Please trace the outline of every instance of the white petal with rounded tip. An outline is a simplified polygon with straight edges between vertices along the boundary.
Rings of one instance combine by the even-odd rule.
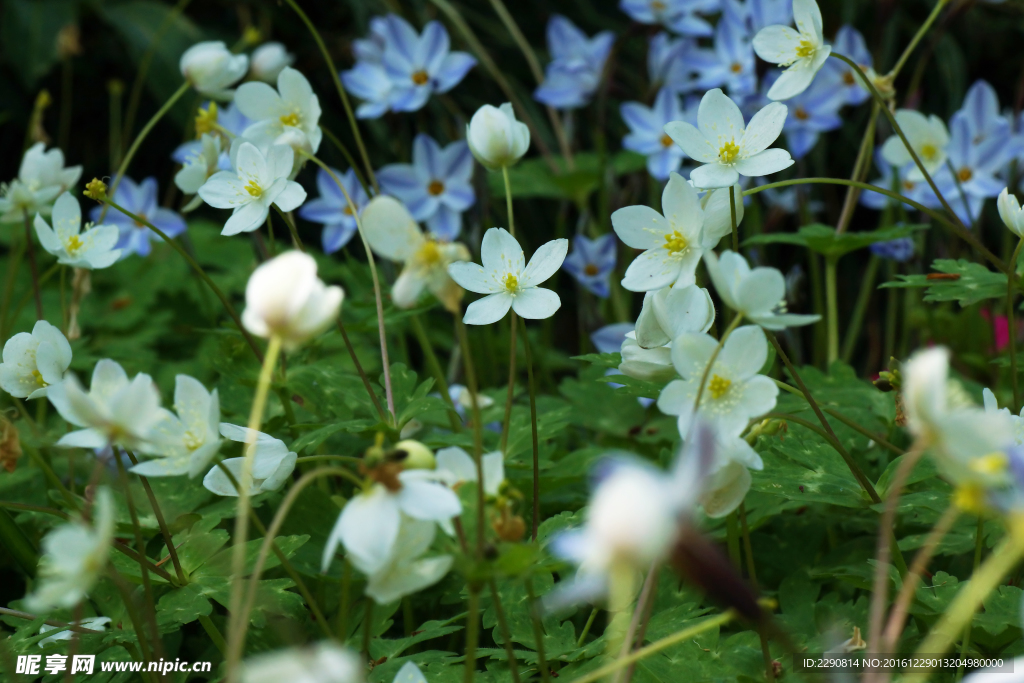
[[[716,163],[710,163],[699,167],[691,171],[690,178],[696,187],[708,189],[721,188],[726,188],[735,184],[738,180],[739,176],[736,169],[732,166],[726,166]]]
[[[340,537],[348,554],[356,566],[365,573],[372,573],[385,564],[393,548],[399,532],[400,512],[397,499],[379,484],[373,487],[369,493],[357,495],[345,506],[337,523]]]
[[[522,291],[512,299],[512,309],[521,317],[527,319],[544,319],[553,315],[560,306],[560,299],[557,293],[548,289],[536,287]]]
[[[740,310],[746,315],[756,315],[768,313],[782,302],[785,295],[785,279],[778,269],[767,267],[759,267],[752,270],[740,283],[736,293]]]
[[[625,244],[635,249],[650,249],[664,244],[664,235],[670,232],[668,221],[655,210],[643,205],[635,205],[619,209],[612,214],[611,218],[614,231]]]
[[[677,261],[668,258],[668,252],[662,248],[654,248],[640,254],[628,267],[622,281],[622,286],[628,290],[636,292],[643,292],[657,290],[675,284],[681,272],[681,264]]]
[[[424,241],[422,231],[405,206],[395,198],[385,195],[381,195],[373,199],[366,205],[361,214],[364,233],[373,251],[383,257],[396,262],[405,262],[414,255]]]
[[[727,339],[716,361],[716,366],[720,365],[730,372],[730,378],[734,381],[750,379],[763,367],[768,357],[768,345],[764,332],[757,325],[746,325],[738,328]]]
[[[741,153],[744,157],[750,157],[768,148],[781,134],[788,112],[787,106],[777,102],[773,102],[760,110],[755,114],[748,125],[740,143]]]
[[[463,320],[464,324],[481,325],[490,324],[502,319],[508,312],[513,302],[513,297],[506,292],[499,292],[487,296],[472,303],[467,308]]]
[[[704,216],[696,189],[677,173],[671,173],[662,196],[662,211],[671,228],[680,232],[690,241],[697,241],[703,226]]]
[[[762,151],[758,154],[739,161],[735,166],[737,172],[748,177],[758,177],[772,174],[790,167],[795,163],[787,150],[777,148],[773,148]]]
[[[520,286],[524,288],[534,287],[544,282],[554,275],[562,265],[568,251],[568,240],[563,238],[549,241],[536,250],[520,277]]]
[[[698,127],[700,131],[714,148],[718,150],[727,142],[732,141],[738,144],[744,133],[745,126],[743,116],[737,104],[723,93],[721,89],[716,88],[707,92],[702,99],[698,109]]]
[[[805,91],[812,81],[817,71],[809,63],[799,62],[782,73],[769,90],[767,96],[773,100],[787,100]]]
[[[783,64],[792,61],[796,56],[796,52],[802,38],[799,32],[788,26],[776,25],[771,25],[760,30],[754,38],[752,44],[755,51],[761,59],[774,64]]]
[[[483,267],[490,272],[512,273],[519,275],[525,267],[525,257],[522,249],[517,240],[507,231],[503,228],[491,228],[486,231],[481,244],[481,258]]]
[[[683,151],[686,155],[695,160],[706,163],[717,161],[718,157],[718,151],[699,129],[687,122],[679,121],[674,121],[664,125],[664,131]]]

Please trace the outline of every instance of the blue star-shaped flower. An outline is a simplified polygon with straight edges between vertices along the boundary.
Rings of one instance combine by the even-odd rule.
[[[647,156],[647,168],[651,176],[658,180],[666,180],[672,172],[678,170],[684,155],[682,150],[664,131],[664,126],[670,122],[680,120],[689,120],[681,105],[679,96],[666,88],[658,92],[652,108],[636,101],[623,103],[620,108],[621,114],[630,131],[623,139],[623,147],[627,149]]]
[[[573,251],[565,259],[562,267],[568,272],[585,288],[600,298],[607,298],[609,294],[609,278],[616,265],[617,253],[617,244],[615,235],[610,233],[592,240],[583,236],[575,236],[573,243]]]
[[[148,221],[172,238],[186,232],[186,222],[177,212],[159,206],[157,202],[158,187],[156,178],[150,177],[137,184],[127,176],[121,179],[114,194],[114,202],[130,212]],[[107,212],[103,222],[119,226],[120,237],[115,247],[122,250],[122,259],[133,253],[146,257],[151,252],[151,239],[162,239],[146,226],[138,223],[116,209],[111,208]],[[91,220],[98,221],[104,207],[97,206],[90,211]]]
[[[571,109],[586,106],[598,87],[610,49],[614,41],[614,34],[608,30],[590,38],[566,17],[554,14],[547,25],[547,45],[553,60],[547,67],[544,82],[534,91],[534,97],[537,101],[558,109]]]
[[[323,224],[322,245],[325,253],[335,253],[348,243],[357,230],[356,219],[345,196],[332,177],[321,168],[317,175],[317,184],[320,196],[305,203],[299,210],[299,215],[305,220]],[[355,172],[351,169],[345,173],[331,169],[355,204],[357,212],[361,212],[368,201],[367,196],[359,182]]]

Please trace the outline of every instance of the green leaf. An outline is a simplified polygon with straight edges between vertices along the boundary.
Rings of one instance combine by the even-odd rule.
[[[194,576],[217,576],[228,577],[232,575],[232,562],[233,548],[229,547],[219,552],[195,572]],[[291,557],[295,551],[309,540],[309,535],[295,535],[293,536],[277,536],[274,540],[283,555],[287,558]],[[264,539],[260,538],[245,543],[245,566],[244,573],[247,577],[253,570]],[[277,556],[272,549],[268,553],[263,568],[263,572],[280,564]]]
[[[927,288],[923,301],[930,302],[958,301],[961,306],[967,306],[986,299],[1005,297],[1007,292],[1007,280],[1005,274],[991,271],[982,265],[964,260],[938,259],[932,263],[932,268],[940,273],[957,276],[956,279],[928,279],[928,275],[920,274],[909,275],[897,274],[899,280],[883,283],[879,288]]]
[[[585,201],[590,194],[600,187],[602,180],[602,161],[600,153],[584,152],[574,156],[574,170],[568,170],[561,158],[554,158],[562,173],[554,174],[545,160],[540,158],[524,160],[508,171],[513,198],[538,198],[565,199],[573,201]],[[644,156],[632,152],[622,151],[609,157],[607,161],[611,171],[616,176],[636,172],[645,168],[646,161]],[[494,196],[503,197],[505,190],[502,173],[488,173],[488,187]]]
[[[72,0],[6,0],[0,18],[0,39],[2,39],[4,60],[11,66],[26,88],[32,89],[41,77],[46,75],[59,58],[58,51],[58,36],[62,28],[76,23],[76,2]]]
[[[821,441],[803,441],[790,434],[784,439],[771,439],[769,449],[760,452],[764,463],[764,470],[752,472],[753,480],[752,489],[803,503],[823,503],[854,508],[864,507],[869,501],[843,459],[832,447]],[[762,447],[763,439],[757,446]]]
[[[463,629],[464,625],[457,623],[464,619],[465,615],[461,614],[444,621],[428,621],[424,623],[409,637],[397,639],[375,639],[371,641],[370,653],[375,660],[385,657],[388,661],[399,656],[413,645],[452,634]]]
[[[209,616],[212,611],[212,605],[203,593],[202,588],[194,584],[190,584],[182,588],[174,590],[162,596],[157,604],[157,620],[161,633],[168,633],[177,630],[178,626],[195,621],[200,616]]]
[[[811,224],[800,228],[796,233],[765,233],[753,236],[744,241],[743,246],[778,243],[802,246],[826,257],[836,259],[852,251],[864,248],[876,243],[910,236],[916,231],[928,229],[928,225],[901,225],[873,231],[837,233],[834,228],[823,224]]]

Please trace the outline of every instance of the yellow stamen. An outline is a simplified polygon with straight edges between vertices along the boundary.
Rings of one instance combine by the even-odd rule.
[[[808,40],[806,39],[801,40],[796,50],[796,54],[798,58],[806,58],[812,56],[816,50],[815,46]]]
[[[976,473],[992,475],[1001,473],[1007,470],[1009,462],[1005,453],[999,452],[994,452],[987,455],[981,456],[970,461],[969,468]]]
[[[851,71],[848,71],[843,74],[843,80],[845,85],[849,86],[853,86],[856,82],[854,75]]]
[[[662,146],[666,148],[670,147],[673,143],[672,138],[668,135],[664,133],[660,139]]]
[[[437,196],[442,194],[445,190],[445,186],[443,182],[435,179],[428,186],[428,193],[433,196]]]
[[[719,151],[719,159],[722,164],[734,164],[738,157],[740,152],[739,147],[732,139],[721,147]]]
[[[938,150],[936,146],[929,143],[927,143],[921,146],[921,156],[925,159],[932,160],[937,156]]]
[[[43,378],[41,374],[38,370],[33,370],[32,374],[37,384],[41,387],[49,386]]]
[[[205,443],[205,440],[197,436],[190,431],[187,431],[183,437],[183,442],[186,448],[190,451],[195,451]]]
[[[671,255],[677,254],[685,250],[688,245],[686,238],[677,230],[672,233],[664,235],[665,241],[665,248],[669,253]]]
[[[650,4],[651,9],[656,13],[666,10],[666,3],[660,0],[653,0]]]
[[[427,240],[420,248],[417,253],[417,260],[423,265],[427,267],[433,266],[441,262],[442,258],[442,254],[437,242],[434,240]]]
[[[256,179],[250,179],[248,183],[245,185],[245,189],[251,196],[255,198],[259,198],[262,194],[263,190],[259,184]]]
[[[427,72],[423,70],[421,70],[412,74],[411,78],[414,84],[418,85],[422,85],[426,84],[429,80],[429,76]]]
[[[727,393],[732,384],[731,380],[727,379],[715,374],[712,377],[707,386],[707,389],[713,399],[718,400]]]
[[[78,235],[72,235],[66,240],[65,249],[69,255],[74,255],[82,248],[83,244],[82,240],[80,239]]]
[[[985,511],[985,493],[983,488],[977,483],[969,483],[958,486],[953,495],[953,503],[963,511],[977,514]]]
[[[280,122],[285,126],[297,127],[300,123],[301,119],[297,112],[293,112],[291,113],[280,117]]]
[[[194,126],[197,139],[203,134],[212,132],[217,128],[218,122],[218,111],[216,103],[211,102],[207,109],[199,109],[196,116]]]
[[[517,276],[511,273],[505,275],[502,282],[504,286],[508,292],[513,293],[518,289],[518,280]]]

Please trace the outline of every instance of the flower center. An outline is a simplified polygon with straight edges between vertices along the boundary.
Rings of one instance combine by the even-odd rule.
[[[429,77],[428,73],[424,70],[419,70],[412,74],[411,79],[415,85],[424,85],[429,81]]]
[[[976,458],[970,461],[969,468],[976,473],[989,475],[1003,473],[1007,468],[1009,463],[1006,455],[1001,452],[994,452],[987,455]]]
[[[255,198],[259,198],[263,193],[263,189],[255,178],[251,178],[245,186],[245,189],[251,197]]]
[[[661,0],[651,0],[650,7],[652,11],[656,13],[664,11],[666,8],[666,4]]]
[[[434,240],[427,240],[418,251],[417,256],[421,264],[428,267],[436,265],[442,261],[442,254],[437,242]]]
[[[673,143],[672,138],[667,134],[663,134],[660,139],[661,145],[666,148],[670,147]]]
[[[589,276],[595,276],[599,273],[599,269],[594,263],[588,263],[584,268],[584,273]]]
[[[921,156],[928,160],[932,160],[936,158],[938,151],[937,147],[931,143],[927,143],[921,146]]]
[[[971,180],[973,176],[972,170],[968,167],[962,167],[957,174],[960,181],[962,182],[966,182]]]
[[[970,512],[980,512],[985,510],[985,493],[983,488],[977,483],[966,483],[958,486],[954,493],[953,499],[956,505],[962,510]]]
[[[721,146],[719,152],[719,159],[722,164],[732,164],[736,161],[740,151],[739,147],[732,139],[730,141]]]
[[[32,375],[39,387],[44,387],[48,386],[47,382],[43,378],[41,374],[38,370],[33,370]]]
[[[797,107],[794,113],[795,117],[800,120],[806,120],[810,118],[810,116],[806,110],[801,107]]]
[[[796,54],[798,58],[807,58],[813,55],[816,49],[814,45],[807,39],[800,40],[800,42],[796,50]]]
[[[856,83],[853,73],[850,71],[848,71],[843,74],[843,80],[846,86],[852,86]]]
[[[203,134],[212,132],[217,128],[218,122],[218,110],[216,104],[211,102],[208,109],[200,109],[197,113],[194,124],[196,137],[200,138]]]
[[[69,255],[73,256],[82,248],[83,244],[82,240],[80,239],[78,235],[72,235],[65,241],[65,249]]]
[[[733,62],[730,67],[730,70],[734,73],[741,73],[743,69],[742,65],[738,62]]]
[[[432,180],[428,186],[428,193],[433,196],[439,196],[445,191],[445,187],[444,183],[440,180],[434,179],[436,180]]]
[[[300,116],[297,112],[293,112],[286,115],[281,116],[280,121],[284,126],[288,126],[297,127],[301,120]]]
[[[677,230],[672,233],[664,235],[665,241],[665,249],[672,255],[678,254],[686,249],[688,245],[686,238]]]
[[[903,184],[904,189],[908,191],[912,190],[916,187],[916,183],[912,182],[908,180],[904,180],[902,184]]]
[[[183,435],[183,442],[186,448],[190,451],[194,451],[201,447],[206,440],[188,431]]]
[[[717,400],[721,398],[727,393],[730,388],[732,383],[731,381],[716,374],[712,376],[712,377],[707,386],[708,391],[713,399]]]
[[[350,204],[346,204],[342,210],[345,215],[352,216],[354,215]]]
[[[148,220],[145,214],[140,213],[138,217],[142,220],[132,221],[137,229],[144,229],[147,227],[143,222]]]
[[[503,285],[509,293],[515,293],[519,286],[518,280],[517,276],[511,273],[505,275],[502,281]]]

